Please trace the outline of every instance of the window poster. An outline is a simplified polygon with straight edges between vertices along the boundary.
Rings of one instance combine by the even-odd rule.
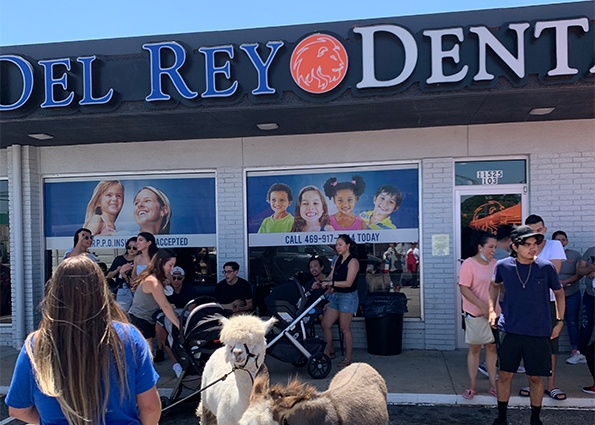
[[[78,228],[89,228],[95,236],[92,248],[123,248],[127,239],[143,231],[153,233],[157,240],[157,245],[162,248],[216,246],[215,176],[210,175],[167,175],[138,178],[112,176],[99,179],[45,179],[44,184],[44,201],[45,233],[47,249],[66,249],[72,247],[74,234]]]
[[[357,243],[385,243],[399,241],[417,241],[419,224],[419,178],[417,164],[324,169],[261,171],[249,172],[247,176],[248,220],[249,246],[317,245],[334,243],[337,236],[343,233],[350,234]]]

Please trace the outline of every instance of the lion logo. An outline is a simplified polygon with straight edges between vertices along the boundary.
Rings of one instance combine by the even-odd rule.
[[[298,86],[309,93],[318,94],[329,92],[342,82],[346,74],[348,66],[348,58],[347,53],[343,45],[335,38],[326,34],[317,33],[309,36],[302,40],[295,48],[292,54],[290,62],[291,74],[293,79]]]

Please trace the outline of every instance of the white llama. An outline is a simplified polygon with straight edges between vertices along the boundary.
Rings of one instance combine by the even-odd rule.
[[[258,372],[250,398],[250,405],[238,425],[277,425],[286,423],[292,425],[336,425],[341,424],[374,425],[388,425],[389,419],[386,401],[387,389],[385,381],[376,370],[366,363],[354,363],[339,372],[332,380],[327,391],[319,392],[312,386],[297,380],[292,381],[285,387],[278,384],[269,389],[269,373],[264,369]]]
[[[215,351],[206,363],[202,377],[201,389],[227,374],[233,371],[225,380],[219,382],[202,392],[197,414],[201,418],[200,425],[237,425],[248,406],[253,381],[260,367],[264,367],[264,361],[266,349],[266,341],[265,336],[276,321],[273,317],[266,322],[255,316],[246,315],[239,315],[228,318],[221,318],[222,328],[220,338],[223,346]]]

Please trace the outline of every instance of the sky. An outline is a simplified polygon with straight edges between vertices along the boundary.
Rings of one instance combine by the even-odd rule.
[[[102,0],[98,1],[84,0],[0,0],[0,46],[47,43],[97,39],[241,29],[385,17],[405,16],[446,12],[576,2],[581,0],[426,0],[304,0],[287,2],[283,0],[225,0],[221,1],[189,0]]]

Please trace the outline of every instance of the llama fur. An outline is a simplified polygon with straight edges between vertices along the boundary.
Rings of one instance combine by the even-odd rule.
[[[376,370],[366,363],[355,363],[342,370],[334,377],[326,391],[318,392],[315,387],[297,380],[290,382],[287,386],[275,385],[269,389],[269,376],[266,370],[259,371],[255,380],[250,399],[250,404],[238,425],[275,425],[287,423],[291,425],[333,425],[346,424],[369,425],[387,425],[389,420],[388,411],[386,403],[387,389],[385,381]]]
[[[201,400],[196,413],[201,418],[200,425],[237,425],[248,406],[254,377],[262,366],[265,370],[264,361],[266,350],[266,335],[276,321],[273,317],[266,322],[255,316],[247,315],[237,315],[230,318],[221,318],[222,327],[220,338],[223,346],[216,350],[208,360],[203,371],[201,389],[234,370],[225,380],[221,381],[206,389],[201,395]]]

